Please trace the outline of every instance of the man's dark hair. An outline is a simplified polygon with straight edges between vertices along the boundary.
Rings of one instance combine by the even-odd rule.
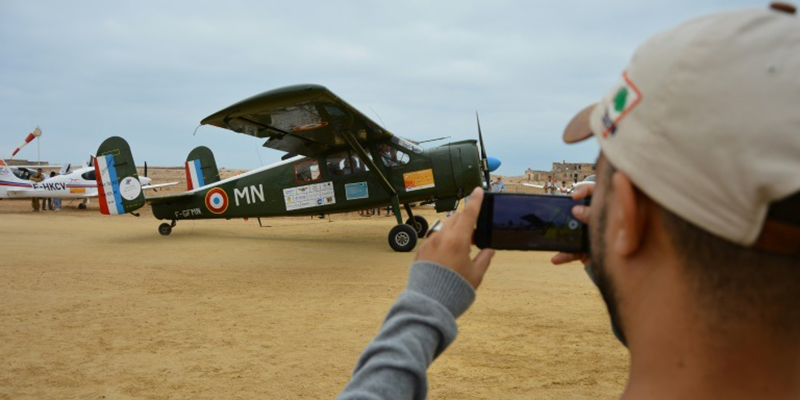
[[[800,258],[771,253],[741,246],[714,235],[692,224],[660,206],[660,218],[686,268],[686,275],[691,288],[704,309],[711,311],[709,317],[716,318],[715,323],[738,322],[765,324],[788,333],[800,333]]]
[[[662,224],[685,268],[685,275],[690,291],[698,302],[699,308],[714,326],[733,326],[743,324],[761,324],[786,334],[800,335],[800,257],[771,253],[738,245],[696,226],[654,202],[659,209],[659,215]],[[770,210],[769,216],[773,216],[776,210],[788,209],[795,214],[800,207],[800,192],[787,200],[775,204]],[[608,162],[604,179],[611,186],[611,179],[616,169]],[[791,215],[786,221],[793,222]],[[793,204],[787,208],[786,202]]]

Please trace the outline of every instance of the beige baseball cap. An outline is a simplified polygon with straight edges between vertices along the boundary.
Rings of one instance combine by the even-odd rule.
[[[653,37],[638,48],[620,80],[600,102],[581,111],[569,124],[564,133],[564,142],[573,143],[595,135],[606,158],[618,169],[625,172],[635,185],[660,205],[699,227],[737,244],[790,254],[800,254],[800,195],[800,115],[800,22],[792,5],[774,3],[768,8],[721,13],[695,19]],[[769,210],[776,204],[782,204],[778,213],[792,214],[783,216]]]

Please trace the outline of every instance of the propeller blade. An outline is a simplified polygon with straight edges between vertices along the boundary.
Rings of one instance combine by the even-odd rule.
[[[478,113],[476,110],[476,118],[478,129],[479,139],[481,154],[481,166],[484,173],[484,176],[487,187],[491,190],[490,170],[488,165],[487,156],[483,139],[482,134],[480,122]]]
[[[144,176],[147,177],[148,177],[148,168],[146,160],[144,163]]]

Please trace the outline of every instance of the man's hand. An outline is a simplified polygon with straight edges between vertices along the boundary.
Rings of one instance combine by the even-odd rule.
[[[470,253],[474,229],[480,209],[484,194],[482,188],[476,188],[469,197],[469,201],[462,212],[454,214],[445,221],[440,231],[429,237],[417,251],[416,261],[431,261],[451,269],[463,276],[476,290],[480,284],[494,254],[494,249],[482,249],[474,259],[470,259]]]
[[[585,253],[566,253],[560,252],[551,259],[552,264],[558,265],[580,260],[585,264],[589,264],[589,254]],[[573,191],[572,198],[577,201],[592,196],[594,190],[595,184],[587,184],[580,186]],[[589,224],[589,219],[591,208],[591,206],[586,206],[578,205],[573,207],[572,211],[575,218],[585,224]]]

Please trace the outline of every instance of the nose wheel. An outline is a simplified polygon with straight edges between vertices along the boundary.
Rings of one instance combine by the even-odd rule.
[[[389,237],[389,244],[392,249],[398,252],[408,252],[414,249],[417,243],[418,236],[414,228],[409,225],[403,224],[401,225],[397,225],[390,230]]]

